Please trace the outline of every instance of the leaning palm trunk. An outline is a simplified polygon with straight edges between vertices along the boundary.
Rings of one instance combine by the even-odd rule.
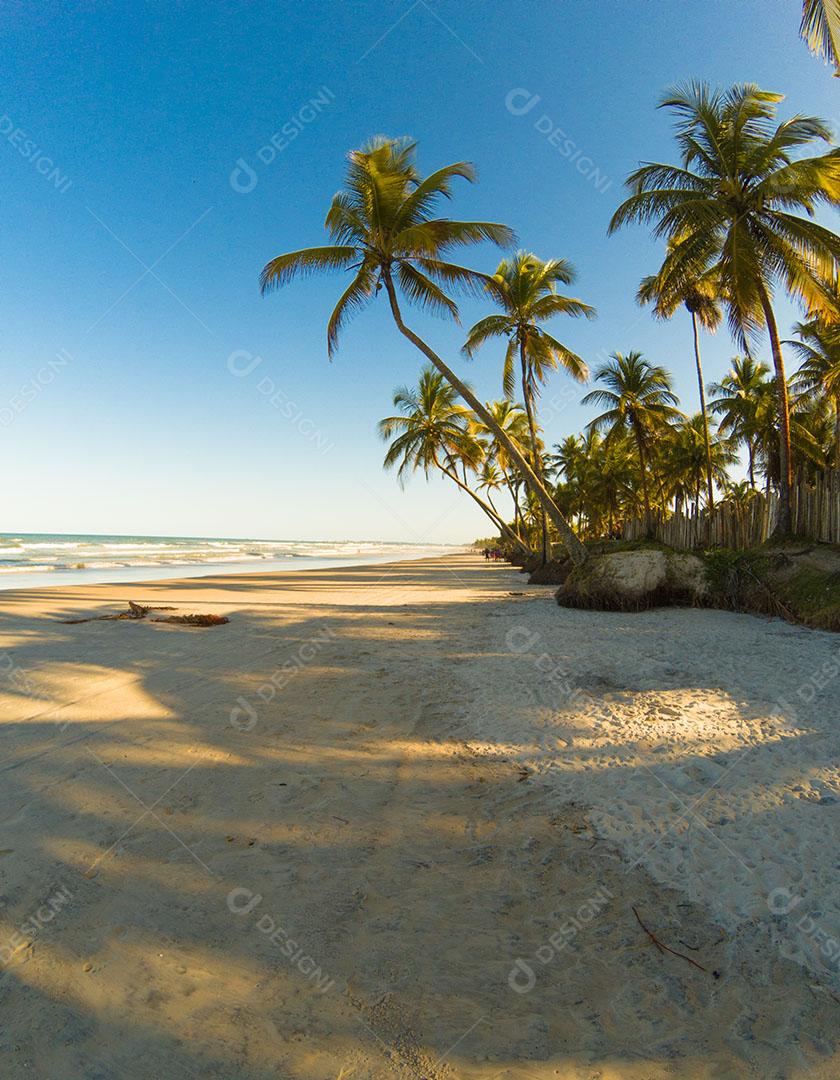
[[[514,530],[521,538],[520,509],[518,499],[518,493],[516,488],[507,471],[503,467],[501,470],[510,495],[513,502],[514,512]]]
[[[518,550],[526,556],[531,556],[533,553],[490,506],[475,492],[458,477],[457,473],[436,460],[435,463],[442,473],[452,480],[458,487],[469,495],[477,503],[503,536]]]
[[[389,272],[383,271],[383,280],[388,295],[393,317],[398,330],[419,350],[424,354],[495,436],[519,468],[527,484],[558,530],[573,562],[581,566],[587,558],[586,549],[578,538],[541,481],[517,446],[494,420],[491,414],[474,393],[455,374],[424,340],[413,332],[403,321],[393,281]]]
[[[529,385],[524,340],[520,337],[519,345],[523,396],[529,428],[533,468],[536,474],[538,467],[538,440],[536,422],[533,404],[531,387]],[[541,504],[540,511],[541,545],[541,557],[543,566],[547,563],[548,534],[547,517],[545,509]]]
[[[709,524],[711,529],[711,518],[714,508],[712,465],[710,437],[703,373],[700,354],[698,329],[696,312],[691,311],[692,321],[695,358],[701,411],[703,422],[703,429],[705,449],[707,489]]]
[[[790,423],[788,392],[784,362],[778,330],[771,302],[766,290],[761,287],[761,302],[769,335],[774,363],[778,397],[780,437],[779,442],[779,488],[780,498],[779,515],[774,534],[781,537],[790,535],[792,527],[791,495],[792,473]]]

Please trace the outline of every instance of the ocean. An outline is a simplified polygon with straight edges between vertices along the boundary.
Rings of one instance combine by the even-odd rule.
[[[222,573],[294,571],[377,563],[434,556],[464,550],[466,546],[395,543],[371,541],[280,541],[220,538],[103,535],[37,534],[0,534],[0,589],[66,584],[108,583],[207,576]]]

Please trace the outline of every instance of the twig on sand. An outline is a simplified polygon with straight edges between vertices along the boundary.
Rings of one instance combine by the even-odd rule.
[[[672,949],[659,940],[655,935],[644,923],[639,915],[637,910],[633,905],[632,910],[639,924],[651,941],[661,953],[669,953],[683,959],[696,968],[708,974],[708,970],[700,964],[688,956],[684,954]]]

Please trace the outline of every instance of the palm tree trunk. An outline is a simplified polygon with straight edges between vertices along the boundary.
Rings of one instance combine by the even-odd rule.
[[[691,312],[693,333],[695,358],[704,435],[706,462],[706,471],[709,525],[711,530],[711,518],[714,508],[711,449],[707,408],[699,344],[699,337],[696,312]]]
[[[468,386],[462,382],[437,354],[403,322],[393,282],[389,272],[383,271],[383,281],[387,290],[393,318],[398,329],[437,369],[495,436],[519,468],[528,485],[558,530],[573,563],[580,566],[587,560],[587,552],[547,490],[516,445],[495,421],[488,410]]]
[[[506,470],[502,467],[501,471],[513,503],[514,515],[514,531],[521,537],[520,514],[520,510],[518,500],[518,493],[514,484]]]
[[[534,472],[538,472],[538,440],[531,388],[527,374],[527,367],[525,351],[525,343],[520,331],[519,348],[523,395],[529,427]],[[541,525],[542,547],[541,553],[542,565],[547,563],[548,532],[545,508],[541,506]]]
[[[435,458],[435,465],[461,489],[467,493],[481,508],[488,517],[508,540],[525,555],[531,556],[533,553],[483,499],[458,477],[457,472],[448,469]]]
[[[769,296],[763,284],[760,288],[760,297],[770,340],[774,363],[778,396],[780,437],[779,442],[780,470],[779,493],[780,497],[779,516],[774,532],[774,536],[781,537],[790,535],[792,528],[791,495],[792,479],[792,469],[788,391],[783,357],[778,329]]]
[[[836,396],[834,400],[835,417],[834,418],[834,467],[840,470],[840,396]]]
[[[643,441],[641,433],[637,427],[635,433],[639,457],[645,519],[645,532],[646,538],[650,539],[652,534],[652,526],[648,487],[647,476],[645,466],[645,455]]]
[[[754,448],[752,439],[747,439],[748,457],[748,473],[750,484],[752,488],[756,488],[754,470]]]

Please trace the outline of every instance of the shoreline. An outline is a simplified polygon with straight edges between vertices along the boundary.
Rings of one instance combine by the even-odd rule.
[[[832,652],[831,635],[715,610],[661,609],[632,615],[559,609],[548,589],[476,553],[328,570],[145,582],[131,599],[230,615],[229,625],[205,629],[132,621],[67,625],[58,620],[122,609],[128,597],[122,584],[17,591],[0,610],[0,816],[7,839],[0,860],[0,999],[8,1022],[10,1071],[79,1080],[102,1074],[141,1080],[157,1074],[262,1080],[268,1075],[392,1078],[395,1063],[431,1079],[579,1080],[597,1070],[608,1080],[718,1080],[723,1076],[833,1079],[840,1066],[831,958],[819,952],[835,937],[837,773],[830,684],[799,701],[800,715],[777,714],[779,687],[793,688]],[[680,956],[658,953],[633,915],[634,907],[645,925]]]
[[[354,556],[345,561],[338,558],[300,557],[306,559],[311,565],[243,570],[235,563],[236,569],[226,569],[233,564],[212,564],[214,568],[206,573],[194,574],[175,573],[186,567],[172,567],[172,576],[132,578],[97,581],[93,580],[51,581],[35,585],[17,585],[18,572],[6,575],[15,582],[6,587],[4,577],[0,577],[0,604],[6,594],[20,592],[39,592],[45,590],[60,589],[65,590],[90,587],[124,588],[151,585],[176,585],[192,581],[206,581],[210,579],[260,578],[332,570],[337,572],[370,566],[385,566],[447,558],[471,553],[469,546],[449,553],[428,555],[422,554],[394,559],[389,555],[375,556],[360,561]],[[123,569],[158,571],[167,567],[138,567]],[[65,573],[72,574],[80,571],[49,570],[49,576]],[[29,571],[20,571],[20,577],[24,576]],[[197,569],[203,564],[193,564]],[[313,567],[313,561],[321,564]]]

